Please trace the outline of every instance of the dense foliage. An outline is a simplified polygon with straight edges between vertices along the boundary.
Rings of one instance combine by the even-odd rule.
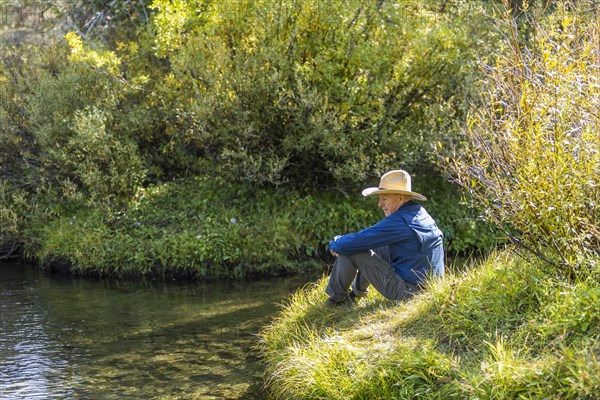
[[[53,220],[44,226],[37,226],[26,234],[38,240],[26,247],[26,251],[36,255],[43,265],[54,268],[66,265],[75,272],[108,276],[134,276],[142,274],[159,278],[167,276],[204,279],[252,276],[258,274],[297,271],[324,254],[322,242],[339,229],[352,230],[373,222],[373,215],[361,200],[355,197],[345,202],[336,202],[331,195],[326,194],[321,197],[272,191],[268,196],[249,185],[228,185],[221,179],[195,178],[141,189],[130,204],[109,220],[99,209],[67,214]],[[341,218],[348,213],[354,214],[352,219]]]
[[[433,162],[431,143],[456,140],[457,126],[466,114],[475,70],[475,48],[485,42],[485,32],[474,17],[481,6],[456,3],[441,8],[436,2],[377,2],[249,1],[244,2],[156,1],[152,5],[157,10],[153,23],[155,55],[169,61],[171,70],[161,81],[159,98],[168,100],[161,109],[172,123],[173,139],[192,147],[199,154],[219,164],[223,171],[233,177],[263,184],[281,185],[289,182],[296,187],[317,188],[337,185],[344,187],[399,165],[410,166]]]
[[[600,28],[597,17],[597,3],[584,1],[576,4],[561,3],[550,17],[531,23],[535,28],[530,44],[525,46],[517,41],[518,32],[514,25],[505,55],[499,58],[496,64],[489,67],[483,106],[472,116],[468,133],[470,146],[453,160],[453,168],[456,179],[472,196],[473,200],[484,210],[484,217],[506,231],[513,241],[533,252],[545,260],[558,265],[568,274],[586,274],[599,267],[597,260],[600,254],[600,116],[597,112],[600,108]]]
[[[215,181],[246,193],[249,187],[265,202],[262,216],[279,214],[279,207],[308,207],[319,216],[315,221],[295,215],[291,218],[281,254],[294,260],[298,240],[314,255],[331,236],[361,226],[364,202],[355,203],[358,188],[374,183],[384,170],[403,167],[413,173],[415,185],[432,200],[428,207],[445,229],[450,252],[486,251],[494,244],[494,235],[475,221],[478,213],[459,205],[460,191],[445,181],[431,144],[461,145],[464,140],[458,128],[466,116],[475,86],[476,52],[484,58],[496,37],[486,26],[485,2],[453,2],[442,6],[437,2],[279,1],[156,1],[150,2],[93,2],[45,13],[68,21],[69,31],[62,41],[47,35],[34,45],[6,40],[0,48],[0,139],[0,207],[2,256],[14,255],[19,243],[25,255],[46,265],[61,260],[77,269],[109,271],[186,268],[192,264],[176,256],[191,257],[203,247],[192,236],[176,239],[178,233],[167,235],[162,231],[196,231],[199,220],[172,221],[168,215],[180,215],[180,207],[194,202],[187,194],[189,179],[212,183],[190,193],[208,200]],[[159,227],[143,241],[147,251],[137,250],[138,235],[118,222],[144,201],[150,201],[152,212],[167,216],[151,223]],[[192,270],[210,275],[238,275],[243,244],[235,257],[223,258],[223,251],[207,251],[209,259],[195,259]],[[252,233],[264,254],[271,254],[272,229],[265,228]],[[168,190],[176,200],[157,204],[139,195]],[[210,206],[199,212],[199,218],[219,220],[222,208]],[[344,202],[351,202],[346,215],[326,214],[325,209],[343,207]],[[246,266],[266,260],[244,252]],[[232,234],[223,242],[232,247],[241,246]],[[328,218],[327,231],[315,226],[321,218]],[[165,245],[165,235],[186,245]]]

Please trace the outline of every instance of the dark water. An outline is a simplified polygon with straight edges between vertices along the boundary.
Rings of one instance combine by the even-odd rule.
[[[278,304],[293,291],[315,277],[278,278],[247,283],[233,282],[176,284],[131,282],[109,282],[51,277],[17,264],[0,264],[0,399],[121,399],[125,398],[198,399],[265,399],[262,387],[262,367],[256,351],[256,334],[279,308]]]

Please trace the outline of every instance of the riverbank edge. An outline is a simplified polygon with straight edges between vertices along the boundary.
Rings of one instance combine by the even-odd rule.
[[[597,334],[600,328],[600,288],[597,277],[578,282],[569,282],[553,269],[537,261],[528,262],[508,251],[497,251],[488,258],[460,272],[451,273],[443,280],[432,282],[425,291],[406,302],[387,301],[373,291],[355,307],[334,309],[323,307],[325,280],[296,292],[273,320],[259,335],[261,353],[266,367],[265,382],[273,399],[357,399],[418,398],[422,399],[471,398],[543,398],[590,399],[600,395],[600,338]]]
[[[66,277],[100,280],[106,279],[120,281],[162,281],[167,282],[171,281],[186,282],[204,282],[209,283],[225,279],[249,281],[306,274],[312,274],[325,273],[329,264],[314,258],[299,259],[294,261],[297,267],[293,270],[282,268],[278,270],[266,272],[257,272],[238,277],[228,276],[230,277],[221,276],[199,275],[197,271],[190,269],[166,268],[158,267],[142,273],[131,271],[111,274],[99,269],[88,269],[75,268],[67,259],[53,259],[42,264],[33,259],[15,257],[3,262],[10,263],[18,263],[41,271],[46,274]]]

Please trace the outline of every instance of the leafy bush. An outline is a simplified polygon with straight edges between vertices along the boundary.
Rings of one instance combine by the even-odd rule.
[[[41,146],[41,160],[47,185],[59,188],[67,199],[91,204],[103,208],[109,208],[128,201],[144,179],[144,166],[134,139],[127,130],[118,129],[123,117],[116,111],[126,96],[126,92],[118,81],[120,72],[118,68],[119,62],[113,52],[86,51],[78,37],[71,34],[66,37],[70,43],[70,62],[56,74],[45,74],[38,80],[36,89],[29,98],[28,109],[33,132]]]
[[[13,256],[17,248],[17,239],[19,234],[17,221],[18,221],[17,215],[10,209],[5,206],[6,202],[2,201],[0,204],[0,260]]]
[[[161,97],[175,100],[167,102],[170,127],[181,141],[193,145],[198,153],[219,163],[221,173],[235,179],[274,185],[288,184],[297,188],[352,187],[366,178],[403,165],[432,164],[431,142],[457,142],[458,123],[466,114],[471,84],[474,80],[475,46],[481,53],[488,42],[479,3],[462,2],[441,6],[436,2],[371,3],[338,1],[270,2],[157,1],[153,21],[155,54],[170,61],[171,69],[157,89]]]
[[[508,42],[508,47],[489,70],[484,106],[473,116],[467,133],[472,143],[468,151],[455,156],[452,167],[456,179],[470,194],[476,203],[484,212],[484,217],[506,231],[511,239],[544,259],[560,266],[568,273],[587,273],[592,262],[600,253],[600,202],[600,138],[598,134],[600,99],[600,82],[598,50],[600,35],[597,21],[586,11],[595,6],[590,2],[567,2],[559,2],[557,11],[550,17],[538,23],[530,46],[524,47],[515,39]]]

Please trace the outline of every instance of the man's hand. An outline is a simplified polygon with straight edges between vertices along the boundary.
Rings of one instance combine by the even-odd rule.
[[[339,254],[332,250],[330,250],[330,253],[335,257],[339,256],[337,255]],[[335,241],[341,237],[343,235],[336,235],[333,239],[333,241]]]

